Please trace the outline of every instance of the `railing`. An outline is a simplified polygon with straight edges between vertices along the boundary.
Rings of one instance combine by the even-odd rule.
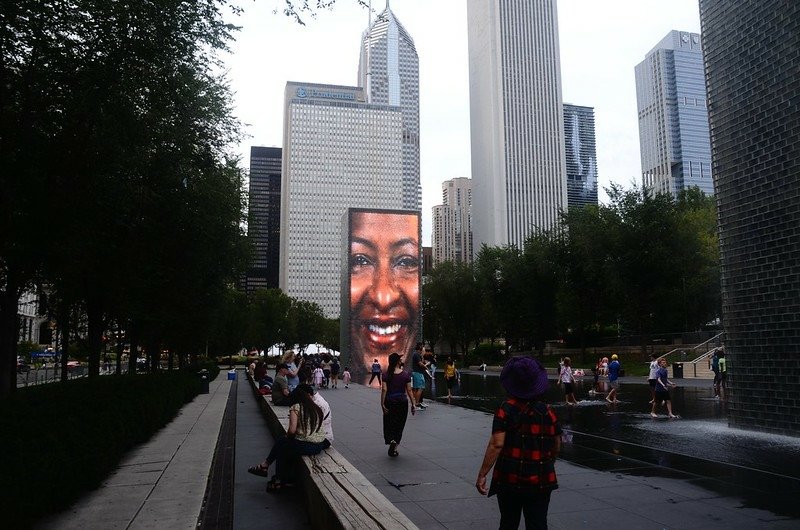
[[[703,357],[705,357],[711,353],[716,348],[721,347],[722,339],[724,335],[724,330],[711,338],[689,349],[688,350],[682,347],[676,348],[668,352],[661,357],[668,359],[668,362],[694,362]],[[692,357],[692,361],[688,360],[685,361],[683,357],[680,359],[669,360],[669,356],[681,353],[680,354],[686,353],[686,358]],[[702,348],[706,349],[698,356],[694,357]],[[689,352],[693,352],[690,356]]]

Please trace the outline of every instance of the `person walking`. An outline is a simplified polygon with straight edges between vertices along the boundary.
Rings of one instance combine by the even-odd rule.
[[[527,529],[546,529],[549,504],[552,491],[558,487],[554,463],[560,449],[562,430],[554,410],[541,400],[549,387],[546,369],[539,361],[530,357],[514,357],[507,362],[500,375],[500,382],[509,395],[495,413],[492,425],[492,433],[476,481],[476,488],[481,495],[496,495],[501,516],[500,529],[517,529],[523,512]],[[487,488],[487,474],[494,467],[490,488]]]
[[[727,398],[727,389],[726,385],[727,375],[727,363],[724,351],[719,353],[719,371],[718,394],[721,400]]]
[[[348,367],[345,367],[342,374],[342,382],[344,383],[345,387],[345,388],[349,388],[349,386],[351,379],[351,375]]]
[[[618,403],[617,397],[619,386],[618,380],[621,366],[618,360],[618,354],[612,354],[611,361],[608,365],[608,378],[610,389],[605,399],[610,403]]]
[[[415,415],[414,399],[411,386],[411,375],[403,369],[402,357],[397,353],[391,353],[388,358],[388,368],[381,384],[381,407],[383,414],[383,432],[385,444],[389,446],[387,454],[391,457],[398,457],[397,447],[401,441],[407,418],[410,401],[411,414]]]
[[[562,365],[560,369],[559,379],[559,383],[563,385],[565,394],[566,405],[577,405],[577,401],[574,392],[574,388],[575,380],[571,365],[571,359],[568,357],[564,357],[562,361]]]
[[[381,367],[379,362],[377,358],[375,358],[371,367],[371,376],[369,381],[368,386],[370,386],[375,378],[377,378],[380,387],[381,381]]]
[[[713,385],[714,393],[714,397],[718,400],[720,397],[720,390],[719,386],[720,380],[719,359],[720,361],[719,353],[720,353],[718,349],[715,349],[711,358],[711,369],[714,374]]]
[[[652,404],[655,402],[655,396],[657,381],[657,373],[659,369],[659,365],[658,354],[652,352],[651,357],[651,361],[649,367],[648,383],[651,389],[651,399],[649,403]]]
[[[419,410],[427,408],[423,403],[423,394],[426,384],[425,379],[428,374],[427,369],[427,365],[424,360],[422,353],[423,348],[422,343],[418,343],[412,355],[412,370],[411,374],[412,378],[412,385],[414,400],[414,404]]]
[[[651,417],[657,418],[656,408],[659,403],[666,405],[669,418],[676,418],[677,416],[673,414],[670,396],[669,392],[669,388],[677,386],[668,379],[667,362],[665,358],[661,358],[657,361],[659,366],[657,373],[655,396],[653,403],[652,401]]]
[[[459,376],[458,371],[455,366],[452,356],[448,356],[444,369],[444,375],[448,393],[447,396],[448,400],[450,400],[452,396],[452,391],[458,382]]]
[[[337,386],[339,373],[340,369],[340,365],[338,360],[334,357],[330,365],[331,388],[336,390]]]

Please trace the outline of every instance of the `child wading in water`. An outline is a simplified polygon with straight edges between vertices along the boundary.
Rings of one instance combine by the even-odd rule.
[[[563,383],[566,403],[568,405],[577,405],[577,401],[574,392],[574,386],[575,380],[571,366],[571,359],[568,357],[564,357],[563,361],[563,365],[560,370],[559,379],[559,383]]]

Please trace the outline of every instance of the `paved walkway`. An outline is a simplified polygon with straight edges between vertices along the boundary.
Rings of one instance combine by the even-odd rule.
[[[473,485],[489,436],[492,415],[427,400],[430,408],[409,419],[398,458],[389,458],[382,442],[378,389],[353,384],[350,388],[321,391],[332,406],[336,448],[421,529],[497,529],[499,518],[496,500],[478,495]],[[723,474],[718,467],[704,466],[695,472],[683,472],[605,453],[588,455],[582,462],[594,461],[591,467],[558,460],[557,465],[560,487],[552,496],[549,519],[551,529],[609,526],[618,528],[791,529],[800,527],[800,521],[746,506],[734,485],[718,494],[703,486]],[[85,497],[76,506],[39,526],[47,529],[196,528],[232,383],[221,377],[211,383],[210,394],[201,395],[182,409],[178,417],[148,442],[131,453],[100,488]],[[264,492],[264,479],[245,473],[248,466],[260,460],[269,449],[272,441],[241,369],[237,378],[236,429],[232,528],[310,528],[299,495],[269,495]]]
[[[225,380],[223,371],[210,385],[210,394],[201,394],[182,408],[177,417],[149,440],[125,457],[116,471],[110,475],[100,488],[90,493],[70,509],[50,519],[39,527],[53,530],[74,529],[193,529],[197,526],[219,433],[232,382]]]

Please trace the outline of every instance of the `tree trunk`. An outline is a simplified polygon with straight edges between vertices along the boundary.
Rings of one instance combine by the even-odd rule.
[[[61,381],[64,382],[68,381],[69,375],[67,363],[69,359],[69,337],[71,332],[70,328],[71,324],[71,317],[69,304],[63,301],[59,303],[57,322],[58,322],[58,329],[61,335],[61,354],[60,358],[61,370]]]
[[[90,295],[86,309],[87,313],[88,327],[87,331],[89,348],[89,352],[88,359],[89,363],[88,368],[88,374],[89,378],[99,377],[103,334],[105,330],[105,323],[100,305]]]
[[[168,356],[168,370],[172,372],[174,365],[174,354],[173,350],[170,350]]]
[[[16,365],[18,330],[18,321],[17,312],[20,295],[20,288],[9,270],[6,281],[6,290],[0,293],[0,397],[9,397],[16,389]]]
[[[135,331],[131,330],[130,337],[130,351],[129,358],[128,375],[136,375],[136,364],[138,352],[138,337],[135,333]]]
[[[122,358],[124,350],[124,343],[121,339],[123,332],[123,328],[119,323],[117,326],[116,357],[116,367],[115,374],[119,376],[122,372]]]

